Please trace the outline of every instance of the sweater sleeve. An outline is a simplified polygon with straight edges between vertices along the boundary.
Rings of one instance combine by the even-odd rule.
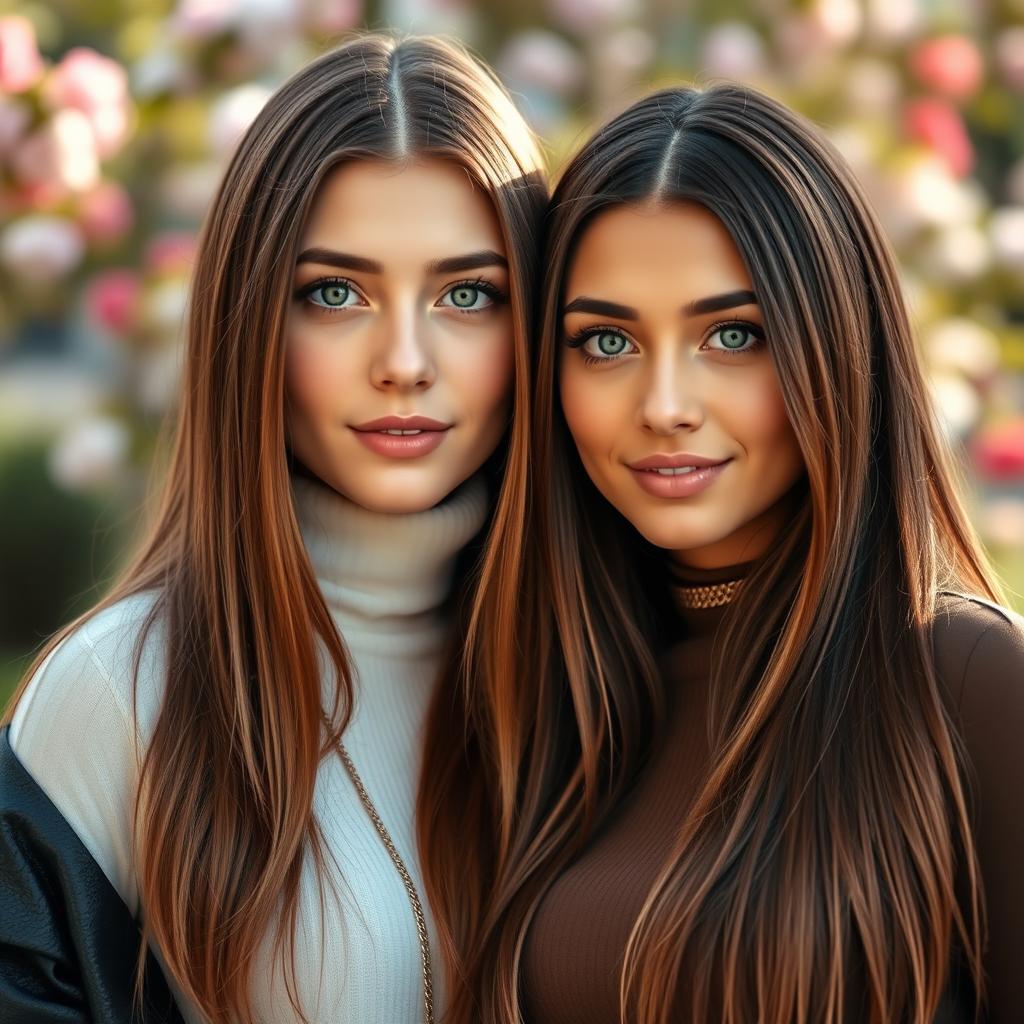
[[[968,760],[968,783],[974,819],[974,834],[985,897],[988,931],[985,964],[990,1024],[1006,1024],[1024,1020],[1024,749],[1024,619],[1010,611],[979,599],[952,597],[937,618],[935,633],[936,665],[954,703]]]
[[[55,806],[134,915],[138,913],[138,893],[131,851],[132,818],[144,740],[159,708],[158,637],[148,636],[139,672],[138,720],[133,710],[133,655],[142,622],[151,605],[151,597],[143,595],[120,602],[98,614],[63,640],[38,669],[19,702],[11,723],[10,745],[21,764]]]

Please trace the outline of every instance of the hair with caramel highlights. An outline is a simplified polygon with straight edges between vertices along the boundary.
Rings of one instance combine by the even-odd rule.
[[[303,853],[312,852],[322,883],[327,854],[311,805],[319,764],[335,748],[353,706],[349,662],[306,555],[293,508],[285,439],[284,326],[300,236],[319,183],[341,161],[370,158],[402,161],[429,156],[461,165],[494,204],[509,259],[516,362],[512,424],[496,458],[510,469],[496,500],[499,520],[523,504],[527,429],[527,334],[539,230],[547,197],[539,149],[495,76],[456,44],[438,38],[361,34],[301,69],[272,96],[235,151],[203,227],[192,283],[182,397],[170,463],[153,527],[136,556],[101,604],[55,636],[35,660],[7,713],[49,651],[88,617],[130,595],[154,588],[159,595],[142,635],[159,616],[166,621],[167,690],[154,734],[145,754],[136,811],[138,881],[147,939],[153,939],[180,990],[214,1023],[251,1019],[249,976],[262,937],[276,920],[274,954],[286,949],[288,995],[298,1015],[303,1015],[295,982],[294,937]],[[325,730],[316,644],[337,676],[337,690]],[[461,581],[469,593],[475,569]]]
[[[491,829],[462,859],[486,864],[493,877],[485,891],[471,871],[461,875],[473,893],[448,914],[467,957],[453,997],[452,1023],[520,1021],[520,963],[526,933],[546,889],[635,776],[658,709],[657,654],[671,639],[665,557],[629,528],[586,477],[559,406],[557,379],[564,284],[576,241],[593,216],[618,204],[684,200],[701,204],[722,220],[743,257],[761,306],[784,402],[807,467],[799,514],[729,607],[712,684],[712,767],[632,930],[620,984],[622,1020],[659,1024],[675,1019],[771,1024],[931,1022],[955,957],[981,1000],[982,903],[963,778],[963,752],[945,707],[931,652],[930,625],[938,592],[949,588],[1000,598],[960,503],[945,444],[938,433],[890,250],[860,188],[839,156],[805,120],[755,90],[725,84],[703,90],[668,88],[639,101],[596,133],[566,168],[553,197],[544,265],[546,273],[534,395],[530,545],[479,598],[499,608],[502,584],[523,594],[518,635],[494,634],[502,644],[466,687],[467,742],[448,756],[464,770],[434,801],[451,816]],[[957,873],[966,880],[963,900],[953,892]]]

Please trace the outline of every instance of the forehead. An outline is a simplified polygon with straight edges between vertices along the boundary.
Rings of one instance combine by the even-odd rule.
[[[433,159],[399,163],[382,160],[357,159],[343,163],[329,172],[318,189],[303,235],[302,247],[333,247],[386,262],[397,256],[436,258],[486,248],[505,254],[500,228],[491,199],[464,168],[451,161]]]
[[[581,294],[626,298],[630,295],[670,292],[673,303],[736,289],[753,288],[741,255],[724,224],[704,207],[692,202],[670,202],[666,203],[620,205],[597,214],[580,235],[567,273],[566,298]]]

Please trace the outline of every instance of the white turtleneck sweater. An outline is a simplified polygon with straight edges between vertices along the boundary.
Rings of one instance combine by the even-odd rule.
[[[322,591],[349,651],[354,669],[355,708],[343,741],[425,904],[414,833],[414,809],[425,718],[448,631],[441,607],[448,596],[457,553],[480,528],[486,515],[486,489],[480,477],[469,481],[438,506],[420,513],[391,515],[366,511],[320,483],[294,476],[292,485],[301,532]],[[159,618],[145,641],[139,675],[137,721],[132,716],[131,663],[134,644],[155,594],[147,593],[124,600],[95,616],[61,643],[35,674],[14,715],[9,738],[16,755],[69,823],[133,913],[143,917],[130,850],[130,830],[141,755],[156,723],[164,689],[163,628]],[[419,943],[407,893],[337,754],[321,762],[313,808],[340,873],[330,868],[338,899],[327,885],[323,921],[311,858],[303,873],[296,940],[298,990],[307,1016],[318,1024],[413,1024],[423,1017]],[[272,930],[266,935],[252,977],[253,1006],[260,1024],[285,1024],[297,1019],[290,1005],[281,968],[271,961]],[[171,983],[189,1024],[204,1020]],[[430,923],[438,998],[440,952]],[[324,677],[324,694],[332,693],[332,680]]]

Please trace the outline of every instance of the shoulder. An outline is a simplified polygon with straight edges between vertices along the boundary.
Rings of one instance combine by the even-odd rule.
[[[1024,702],[1024,617],[1005,607],[974,595],[944,592],[939,595],[932,624],[932,641],[936,670],[955,708],[962,712],[969,709],[980,699],[990,702],[1006,701],[1008,708]]]
[[[10,742],[17,754],[38,742],[43,734],[51,734],[57,721],[71,718],[79,730],[101,728],[103,720],[111,716],[133,718],[135,663],[136,648],[142,640],[138,693],[140,718],[151,710],[152,696],[162,657],[162,624],[158,617],[151,630],[144,630],[156,603],[156,592],[150,591],[123,599],[93,615],[62,639],[37,669],[19,701],[11,722]]]
[[[146,742],[160,709],[164,675],[163,626],[158,617],[146,628],[156,604],[157,592],[148,592],[123,599],[93,615],[62,639],[34,673],[15,710],[8,735],[12,753],[61,814],[129,906],[135,907],[135,886],[130,854],[131,827],[135,793]],[[140,654],[136,700],[135,661],[137,649]]]

